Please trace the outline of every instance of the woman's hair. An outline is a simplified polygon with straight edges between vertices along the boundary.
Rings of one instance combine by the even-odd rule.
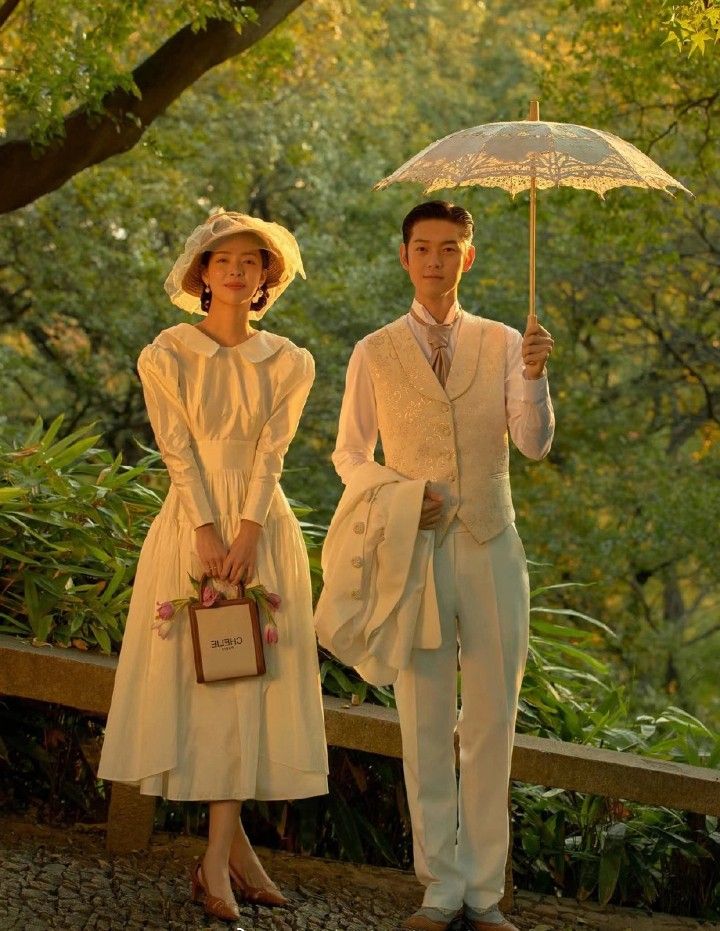
[[[468,242],[472,240],[474,229],[474,222],[471,214],[465,208],[443,200],[433,200],[416,205],[403,220],[402,227],[403,242],[407,248],[410,241],[415,224],[420,221],[428,219],[446,220],[453,223],[462,229],[462,239]]]
[[[253,311],[263,310],[268,301],[268,293],[265,284],[260,286],[261,296],[252,306]],[[208,313],[211,302],[212,296],[209,290],[204,285],[200,298],[201,307],[204,312]],[[202,253],[200,260],[200,268],[205,269],[208,267],[213,250],[207,250]],[[263,249],[259,249],[261,257],[262,268],[265,270],[269,268],[269,254],[267,250]]]

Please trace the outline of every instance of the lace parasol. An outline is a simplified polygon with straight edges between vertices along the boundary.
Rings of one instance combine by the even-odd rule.
[[[563,186],[592,190],[602,197],[609,190],[619,186],[631,186],[658,189],[670,193],[675,188],[692,193],[633,145],[610,133],[574,124],[539,121],[539,102],[532,101],[529,120],[485,124],[456,132],[433,143],[374,186],[376,191],[403,180],[423,183],[425,193],[445,188],[472,186],[500,187],[514,195],[530,188],[530,316],[535,314],[535,243],[536,189]]]

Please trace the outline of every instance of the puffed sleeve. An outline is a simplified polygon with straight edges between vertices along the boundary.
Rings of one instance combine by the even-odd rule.
[[[146,406],[158,449],[166,466],[172,483],[178,494],[183,507],[194,528],[213,522],[214,518],[196,460],[190,444],[190,434],[188,418],[180,397],[177,359],[169,349],[153,344],[143,349],[138,360],[138,371],[142,384]]]
[[[297,430],[300,418],[314,379],[315,369],[313,357],[307,350],[292,346],[283,351],[278,364],[286,371],[279,374],[272,412],[261,432],[257,445],[247,494],[241,517],[264,525],[273,495],[281,474],[285,454]]]

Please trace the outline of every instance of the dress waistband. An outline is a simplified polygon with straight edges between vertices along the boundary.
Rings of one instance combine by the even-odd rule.
[[[206,470],[235,469],[247,471],[251,467],[257,443],[253,441],[227,439],[220,439],[218,440],[200,440],[192,442],[192,449],[200,465]]]

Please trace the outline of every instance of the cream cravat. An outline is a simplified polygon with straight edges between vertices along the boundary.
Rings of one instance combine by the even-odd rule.
[[[451,360],[449,349],[449,341],[452,328],[458,317],[457,312],[451,322],[446,324],[429,324],[418,315],[412,308],[410,313],[414,320],[424,327],[431,353],[430,364],[440,383],[444,387],[446,383],[450,368]]]

